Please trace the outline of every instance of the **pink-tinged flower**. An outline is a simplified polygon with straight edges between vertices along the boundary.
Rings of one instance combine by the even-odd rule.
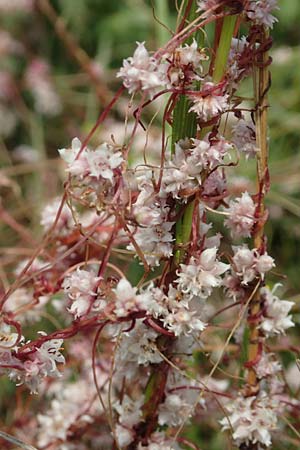
[[[276,375],[276,374],[282,370],[282,366],[279,361],[275,360],[275,355],[272,353],[263,353],[257,364],[254,366],[257,377],[260,379]]]
[[[149,96],[151,98],[161,89],[165,87],[167,82],[165,66],[160,64],[154,57],[151,57],[145,47],[144,43],[137,43],[137,47],[132,57],[127,58],[123,62],[123,66],[117,74],[117,77],[121,77],[123,79],[123,83],[130,93],[136,92],[140,90],[146,92]]]
[[[272,291],[267,287],[261,288],[260,293],[264,300],[265,308],[264,316],[262,321],[260,325],[260,329],[264,332],[264,334],[268,337],[280,334],[285,334],[285,331],[289,328],[295,326],[294,322],[292,320],[292,315],[289,314],[294,304],[294,302],[279,299],[274,293],[274,292],[278,285],[276,285]]]
[[[117,317],[125,317],[134,312],[139,311],[139,304],[138,297],[136,294],[137,288],[131,286],[131,285],[127,279],[123,278],[118,283],[116,287],[113,291],[115,295],[115,305],[114,312]]]
[[[222,281],[221,275],[231,267],[217,260],[217,248],[214,247],[204,250],[201,254],[199,258],[192,257],[188,265],[180,264],[181,270],[176,273],[178,277],[176,281],[178,285],[178,290],[191,298],[195,296],[202,298],[206,298],[211,295],[213,288],[221,285]]]
[[[146,366],[150,364],[155,364],[161,362],[162,358],[159,353],[156,342],[158,335],[155,331],[147,327],[143,324],[142,320],[138,319],[134,328],[129,332],[123,333],[118,343],[116,355],[116,367],[120,368],[126,372],[126,367],[132,365],[133,365],[135,371],[139,365]]]
[[[232,128],[232,134],[233,132],[232,141],[238,150],[246,155],[246,159],[254,158],[259,150],[256,143],[256,134],[255,127],[253,123],[249,121],[245,121],[244,119],[240,119]]]
[[[228,58],[226,72],[226,78],[230,84],[234,88],[238,88],[239,83],[241,79],[248,75],[252,69],[252,67],[250,64],[246,64],[243,60],[243,53],[249,45],[247,41],[245,36],[243,36],[239,39],[235,38],[232,39],[230,51]]]
[[[193,103],[192,107],[188,110],[191,112],[195,112],[200,119],[205,122],[218,115],[224,112],[229,106],[228,101],[228,95],[223,93],[219,86],[211,82],[206,82],[203,86],[201,91],[196,94],[192,94],[189,96]]]
[[[211,142],[208,141],[208,134],[203,140],[191,139],[194,146],[191,151],[192,156],[191,161],[201,170],[207,169],[211,170],[215,168],[219,165],[223,163],[225,156],[229,155],[229,150],[232,149],[232,144],[230,144],[222,137]]]
[[[167,394],[165,402],[159,406],[159,412],[158,421],[159,425],[177,426],[181,424],[190,417],[191,417],[193,412],[192,405],[189,403],[179,395],[174,393],[175,394]]]
[[[279,20],[271,14],[274,10],[278,10],[279,8],[277,5],[277,0],[251,0],[246,9],[246,14],[250,20],[252,20],[259,25],[263,25],[270,28],[273,28],[273,24]]]
[[[261,391],[261,397],[256,397],[254,396],[246,398],[242,396],[237,397],[233,402],[226,407],[229,413],[228,416],[223,418],[220,422],[222,426],[222,431],[227,430],[231,430],[235,445],[239,447],[244,444],[246,445],[255,444],[260,444],[267,447],[271,447],[271,432],[277,429],[277,416],[276,412],[278,405],[265,393]]]
[[[75,319],[83,316],[88,313],[89,309],[93,309],[93,304],[97,296],[97,285],[100,279],[94,273],[84,270],[78,268],[77,270],[66,276],[63,282],[62,286],[67,296],[71,302],[71,305],[68,309],[69,312],[74,315]]]
[[[41,225],[46,233],[53,225],[55,221],[61,204],[61,200],[57,198],[52,201],[52,202],[45,206],[41,213]],[[72,213],[68,205],[64,204],[60,212],[59,216],[57,220],[56,227],[54,231],[56,234],[60,234],[64,235],[69,233],[69,232],[74,226],[74,221]]]
[[[176,56],[176,60],[175,63],[181,66],[185,66],[190,65],[196,69],[200,67],[201,69],[201,62],[208,59],[207,55],[203,51],[199,51],[197,42],[194,38],[193,41],[191,45],[186,44],[183,46],[176,48],[175,52]]]
[[[265,273],[271,270],[275,266],[273,258],[266,253],[262,255],[258,253],[257,249],[249,249],[246,244],[241,246],[233,246],[234,254],[233,258],[234,266],[234,271],[236,275],[242,279],[241,284],[245,285],[254,280],[258,275],[264,280]]]
[[[89,176],[94,177],[98,179],[102,177],[103,178],[109,180],[111,183],[113,180],[113,170],[120,166],[122,164],[123,160],[121,152],[114,152],[112,146],[106,143],[105,142],[93,151],[89,150],[86,153],[86,158],[88,166],[88,170]]]
[[[258,256],[255,264],[255,269],[261,276],[263,280],[264,278],[265,273],[269,271],[274,267],[275,267],[274,259],[271,257],[266,253],[263,254]]]
[[[24,52],[24,48],[21,42],[15,40],[9,32],[0,29],[0,55],[13,54],[21,54]],[[0,84],[1,88],[5,88],[6,86],[9,88],[10,94],[13,94],[14,90],[13,81],[11,74],[7,71],[0,71]],[[3,92],[1,92],[0,97],[7,97],[11,97],[11,95],[5,96],[5,91],[3,96]],[[1,4],[0,9],[1,11]]]
[[[117,412],[119,416],[119,423],[124,426],[130,428],[137,424],[141,420],[143,415],[141,409],[144,403],[144,396],[141,394],[137,400],[132,400],[127,394],[123,398],[121,403],[117,402],[113,407]]]
[[[186,308],[182,307],[178,307],[164,317],[163,321],[164,325],[167,329],[175,334],[175,336],[187,335],[193,333],[197,334],[202,331],[206,328],[206,324],[202,320],[197,317],[197,311],[190,311]]]
[[[50,68],[46,61],[41,59],[35,58],[28,67],[25,76],[26,84],[30,91],[34,99],[34,104],[35,108],[38,112],[47,116],[55,116],[61,113],[62,109],[62,104],[60,98],[57,93],[51,79],[50,72]]]
[[[255,222],[255,213],[256,207],[251,197],[248,192],[244,192],[241,197],[230,201],[229,203],[229,207],[227,211],[229,215],[228,219],[226,219],[224,223],[230,230],[233,237],[251,237],[251,231]]]
[[[171,244],[174,239],[171,232],[171,229],[175,223],[166,221],[160,224],[153,226],[142,228],[143,227],[138,227],[135,232],[134,237],[136,241],[143,253],[146,260],[149,265],[154,266],[158,266],[160,262],[161,258],[169,258],[172,254],[173,249]],[[127,248],[130,250],[134,250],[133,244],[129,244]]]
[[[94,150],[84,148],[79,155],[82,144],[78,138],[74,138],[72,141],[72,145],[71,149],[59,149],[60,156],[65,160],[68,165],[66,171],[72,175],[82,179],[89,176],[98,179],[103,178],[110,181],[112,184],[113,180],[114,170],[124,162],[120,151],[115,152],[113,146],[106,143],[103,143]]]
[[[44,342],[40,347],[35,349],[35,352],[29,353],[27,358],[23,364],[23,371],[11,371],[10,378],[16,380],[20,384],[26,384],[33,393],[37,393],[39,384],[46,377],[60,377],[61,375],[57,368],[57,364],[65,364],[65,357],[61,354],[63,339],[51,339],[51,340]],[[47,335],[43,332],[39,333],[43,335]],[[25,350],[22,356],[26,355]]]
[[[197,11],[202,13],[205,12],[206,12],[205,16],[203,17],[207,17],[211,14],[214,14],[215,9],[222,3],[222,0],[197,0],[197,5],[198,7]]]

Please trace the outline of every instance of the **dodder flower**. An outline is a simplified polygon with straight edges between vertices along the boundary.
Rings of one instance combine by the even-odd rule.
[[[182,264],[180,266],[182,270],[177,272],[178,278],[176,281],[178,284],[178,289],[191,298],[195,296],[202,298],[206,298],[211,295],[213,288],[220,286],[221,282],[222,282],[221,275],[228,270],[230,266],[217,260],[217,248],[215,247],[204,250],[201,254],[199,258],[192,257],[188,265]]]
[[[236,199],[229,202],[229,207],[227,211],[229,214],[229,218],[225,220],[224,224],[229,228],[233,237],[251,237],[251,231],[255,222],[255,205],[251,197],[248,192],[244,192],[241,197]]]
[[[211,82],[206,82],[203,86],[202,90],[198,93],[189,96],[193,103],[192,107],[188,110],[191,112],[195,112],[202,121],[207,121],[225,111],[228,107],[228,95],[222,93],[222,90],[218,86]]]
[[[97,295],[95,289],[100,278],[93,273],[78,268],[77,270],[66,276],[63,282],[62,286],[66,294],[71,301],[71,305],[68,309],[70,313],[74,315],[75,319],[84,316],[92,307],[94,302]]]
[[[271,432],[277,428],[276,404],[270,400],[269,396],[262,392],[262,396],[258,398],[254,396],[246,398],[239,396],[231,405],[227,406],[227,410],[231,413],[228,417],[224,417],[220,422],[223,427],[222,430],[228,430],[233,429],[233,434],[232,436],[237,446],[241,446],[243,444],[249,445],[250,443],[255,444],[257,443],[269,447],[271,444]]]
[[[277,5],[277,0],[251,0],[249,4],[246,9],[246,13],[249,19],[254,21],[260,25],[265,25],[266,27],[273,28],[273,24],[279,20],[270,13],[274,10],[279,9]]]
[[[263,321],[261,322],[260,327],[267,337],[268,337],[280,334],[285,334],[285,330],[296,325],[292,322],[292,317],[289,313],[294,304],[294,302],[284,300],[280,300],[277,296],[274,295],[274,292],[277,287],[276,284],[272,291],[267,287],[261,288],[260,292],[262,296],[265,300],[265,309]]]
[[[165,71],[165,67],[158,62],[154,57],[151,57],[145,47],[144,43],[137,43],[137,47],[132,57],[127,58],[123,62],[123,66],[117,74],[117,77],[123,78],[124,85],[130,93],[136,92],[140,90],[145,91],[152,99],[156,92],[165,87],[167,82]]]

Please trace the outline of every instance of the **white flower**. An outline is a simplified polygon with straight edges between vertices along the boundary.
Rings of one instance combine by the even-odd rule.
[[[166,73],[164,66],[160,64],[155,58],[150,56],[143,43],[137,43],[137,47],[132,57],[127,58],[123,62],[123,66],[117,74],[117,77],[123,78],[124,85],[130,93],[136,92],[140,90],[145,91],[152,99],[156,92],[165,87],[167,82]]]
[[[19,337],[18,333],[12,332],[11,333],[11,328],[10,326],[3,323],[1,323],[0,326],[0,350],[3,349],[13,349],[17,343]],[[23,340],[23,339],[24,338],[20,339]]]
[[[40,372],[42,372],[44,376],[60,376],[60,373],[58,372],[56,364],[59,363],[65,363],[65,358],[60,352],[61,348],[62,350],[63,339],[52,339],[42,344],[40,348],[37,348],[37,352],[39,363],[41,366]]]
[[[115,306],[114,311],[117,317],[125,317],[131,313],[139,310],[138,297],[136,294],[137,288],[133,288],[129,282],[129,281],[124,278],[118,282],[116,288],[112,290],[115,294]]]
[[[191,112],[195,112],[202,121],[207,121],[216,116],[224,112],[228,107],[228,95],[221,92],[217,85],[210,82],[206,82],[203,86],[202,90],[198,94],[194,94],[189,96],[193,103],[192,107],[188,110]]]
[[[13,312],[18,318],[22,323],[32,323],[40,320],[43,309],[49,300],[49,296],[39,296],[36,300],[33,296],[33,292],[25,288],[18,288],[10,295],[8,299],[4,305],[4,311],[9,312]]]
[[[197,4],[198,8],[197,11],[200,12],[206,11],[209,12],[209,10],[213,8],[216,9],[220,4],[220,0],[197,0]],[[212,14],[216,13],[213,10]],[[208,14],[204,15],[207,16],[208,16]]]
[[[128,446],[134,439],[134,435],[133,431],[129,429],[118,424],[117,424],[115,428],[115,432],[116,438],[120,447],[120,448],[124,448]]]
[[[223,137],[221,137],[212,142],[208,142],[208,134],[203,140],[191,139],[192,142],[195,147],[192,149],[192,153],[193,163],[198,166],[200,171],[206,169],[210,170],[214,168],[223,163],[225,155],[228,155],[228,151],[232,148],[232,145],[227,142]]]
[[[59,352],[63,349],[61,347],[64,339],[52,339],[45,342],[39,347],[37,347],[33,353],[29,353],[23,364],[23,371],[11,371],[10,378],[16,380],[20,384],[24,383],[30,388],[32,393],[37,393],[40,382],[46,377],[60,377],[61,375],[57,368],[57,364],[65,363],[65,357]],[[45,335],[44,331],[39,334]],[[22,356],[26,355],[25,350]]]
[[[121,152],[114,152],[114,147],[106,143],[100,145],[94,151],[84,147],[79,155],[82,144],[78,138],[74,138],[72,141],[72,149],[59,149],[60,156],[65,160],[68,165],[66,171],[70,173],[71,175],[79,177],[81,179],[88,176],[98,179],[102,177],[106,180],[108,180],[112,183],[114,174],[113,170],[120,166],[122,164],[123,160]]]
[[[283,300],[281,300],[273,294],[277,286],[276,284],[272,291],[267,287],[261,288],[260,292],[265,301],[265,308],[264,317],[260,325],[261,329],[267,337],[272,336],[279,334],[285,334],[285,330],[295,325],[293,321],[292,322],[292,317],[289,313],[293,306],[294,302]]]
[[[45,206],[41,213],[41,224],[45,232],[51,228],[54,223],[61,204],[61,199],[54,199],[52,202]],[[69,233],[70,229],[72,229],[74,225],[74,220],[70,209],[67,204],[64,204],[60,212],[56,225],[55,232],[59,233],[64,235]]]
[[[191,417],[193,412],[192,405],[188,403],[183,399],[182,399],[180,395],[174,394],[167,394],[165,402],[159,406],[159,412],[158,421],[159,425],[177,426],[179,425],[188,418]]]
[[[138,449],[139,450],[179,450],[183,447],[181,447],[176,443],[174,443],[174,439],[170,438],[167,438],[163,432],[154,432],[151,436],[149,442],[148,440],[148,445],[144,445],[140,443],[139,442]]]
[[[211,295],[213,288],[220,286],[222,280],[220,276],[231,267],[217,260],[217,248],[210,248],[203,251],[198,259],[192,257],[188,265],[181,264],[181,271],[177,271],[178,278],[175,283],[178,283],[178,290],[188,295],[192,298],[194,296],[198,296],[201,298],[206,298]]]
[[[119,422],[126,427],[132,428],[135,425],[142,419],[142,411],[141,409],[143,405],[144,401],[144,395],[139,396],[138,400],[133,400],[127,395],[125,395],[122,400],[122,403],[118,402],[113,407],[117,412],[119,416]]]
[[[101,408],[100,404],[93,401],[94,394],[93,385],[87,378],[79,379],[74,382],[67,382],[66,379],[56,381],[52,383],[50,388],[47,393],[53,397],[50,403],[46,404],[45,412],[37,414],[38,431],[37,442],[39,448],[45,447],[54,441],[59,440],[63,441],[67,440],[68,433],[72,425],[85,425],[93,422],[93,414],[98,413]],[[59,450],[65,449],[70,450],[66,443],[66,447],[59,446]],[[72,450],[80,450],[77,444]]]
[[[100,279],[94,273],[84,270],[78,268],[77,270],[66,276],[63,282],[62,286],[66,294],[71,301],[71,305],[68,310],[72,314],[77,318],[78,318],[86,314],[92,306],[96,296],[97,296],[96,287]]]
[[[234,270],[236,274],[242,279],[242,285],[246,285],[253,280],[259,275],[263,280],[266,273],[274,267],[274,259],[266,253],[260,256],[256,248],[251,250],[245,245],[240,246],[233,246],[234,254],[233,258],[234,266]]]
[[[158,266],[162,257],[166,257],[169,258],[172,254],[173,249],[171,244],[174,239],[170,231],[173,226],[174,222],[165,222],[152,227],[146,227],[144,228],[138,227],[134,235],[136,241],[143,253],[146,260],[149,265],[154,266]],[[127,248],[130,250],[135,250],[131,243]]]
[[[197,42],[194,38],[193,41],[191,45],[185,44],[185,46],[176,48],[175,52],[176,54],[176,63],[178,59],[180,65],[186,66],[190,64],[195,68],[201,67],[201,61],[206,60],[208,59],[207,55],[202,51],[199,51]]]
[[[233,237],[251,237],[251,231],[255,222],[255,211],[256,207],[251,197],[248,192],[244,192],[241,197],[236,199],[229,202],[229,207],[227,211],[229,214],[228,220],[227,218],[224,223],[230,230]]]
[[[257,258],[255,266],[256,271],[260,274],[261,274],[262,279],[264,278],[264,274],[269,271],[275,266],[274,259],[271,257],[266,253],[262,254],[264,255],[259,255]]]
[[[256,132],[255,127],[253,123],[249,121],[245,121],[244,119],[240,119],[232,128],[232,134],[233,132],[232,141],[240,152],[245,153],[246,159],[250,158],[254,158],[259,150],[256,144]]]
[[[116,367],[130,363],[134,363],[135,368],[137,364],[147,366],[150,364],[160,363],[162,359],[157,349],[156,340],[158,334],[153,330],[147,327],[138,319],[133,330],[127,333],[123,333],[118,346],[116,355],[117,359]]]
[[[87,160],[89,176],[94,177],[98,179],[101,177],[107,179],[111,182],[113,181],[113,170],[121,165],[123,161],[122,157],[121,152],[113,152],[113,147],[107,143],[103,143],[93,151],[89,150],[86,153],[86,160]]]
[[[246,8],[246,13],[249,19],[254,21],[260,25],[265,25],[266,27],[273,28],[273,24],[279,20],[271,14],[272,11],[279,8],[277,5],[277,0],[252,0]]]
[[[32,11],[34,3],[33,0],[0,0],[0,10],[4,13],[13,13],[17,12],[28,13]]]
[[[255,366],[255,370],[256,374],[259,379],[272,376],[276,374],[282,370],[282,366],[278,360],[274,359],[275,355],[272,353],[263,353],[260,358],[258,362]]]
[[[61,100],[56,91],[51,79],[50,72],[50,68],[48,64],[45,60],[36,57],[27,67],[25,75],[25,81],[33,97],[35,109],[40,113],[49,116],[55,116],[61,113],[62,109],[62,105]]]
[[[185,335],[189,334],[193,332],[202,331],[205,329],[206,325],[203,321],[195,316],[198,313],[195,311],[190,311],[184,307],[178,308],[165,316],[163,320],[164,326],[174,333],[176,337],[183,334]]]
[[[77,138],[73,138],[71,144],[71,148],[65,149],[66,148],[58,149],[58,151],[62,159],[68,164],[68,168],[65,170],[73,175],[79,176],[83,176],[87,171],[88,166],[87,161],[85,157],[86,152],[86,148],[83,148],[79,156],[79,153],[82,146],[81,141]]]
[[[220,422],[222,426],[222,431],[227,430],[233,430],[232,436],[235,442],[238,447],[244,444],[248,445],[257,443],[268,447],[271,446],[271,432],[277,428],[277,421],[276,408],[277,406],[263,391],[260,398],[254,397],[245,398],[240,396],[231,404],[226,407],[229,412],[228,417],[224,417]]]

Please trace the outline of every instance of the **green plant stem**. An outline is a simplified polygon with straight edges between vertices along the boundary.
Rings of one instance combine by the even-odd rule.
[[[158,21],[155,21],[155,26],[157,38],[157,43],[159,47],[163,45],[167,42],[170,37],[170,34],[167,29],[170,15],[169,12],[168,4],[167,0],[154,0],[154,9],[155,15]]]
[[[236,23],[237,19],[237,15],[233,16],[227,16],[224,18],[220,38],[219,43],[216,54],[215,61],[214,69],[212,78],[214,83],[220,82],[224,75],[226,68],[229,53]]]

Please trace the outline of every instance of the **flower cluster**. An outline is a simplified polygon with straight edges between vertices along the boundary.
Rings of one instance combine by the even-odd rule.
[[[269,255],[264,229],[267,213],[264,203],[268,167],[260,167],[262,150],[258,145],[261,120],[256,120],[262,109],[253,103],[253,121],[246,117],[238,90],[240,81],[259,66],[259,72],[266,70],[260,59],[269,44],[265,27],[271,28],[276,19],[271,14],[277,4],[272,0],[237,2],[218,0],[200,0],[193,5],[194,16],[185,29],[191,1],[178,24],[178,31],[164,47],[151,54],[143,42],[138,44],[133,56],[126,59],[117,74],[132,97],[126,115],[125,131],[94,137],[95,128],[87,140],[72,139],[71,148],[58,149],[67,176],[62,200],[55,198],[42,209],[40,224],[45,234],[43,245],[14,269],[18,279],[2,298],[0,341],[0,370],[18,385],[26,385],[32,393],[43,393],[46,403],[30,421],[36,429],[31,436],[39,447],[63,450],[106,448],[149,450],[180,450],[180,446],[196,448],[180,431],[191,418],[207,425],[222,410],[227,412],[221,422],[222,431],[230,430],[235,445],[262,448],[271,447],[273,431],[279,427],[279,413],[290,412],[299,418],[299,402],[292,402],[282,372],[284,368],[266,339],[283,336],[294,324],[291,314],[293,302],[279,299],[266,284],[273,275],[274,259]],[[49,67],[39,60],[34,60],[28,69],[25,84],[31,89],[37,111],[50,116],[60,113],[60,105],[52,85]],[[222,58],[216,48],[207,50],[199,45],[196,36],[201,24],[218,20],[214,42],[217,48],[223,26],[240,14],[235,27],[242,21],[249,30],[249,36],[232,40],[233,31],[221,41]],[[226,180],[240,163],[243,154],[248,164],[257,156],[259,192],[252,192],[252,186],[234,191]],[[147,116],[143,110],[164,94],[169,97],[162,115],[164,122],[160,139],[149,139],[151,126],[144,132]],[[46,320],[55,329],[47,334],[41,331],[29,341],[23,329],[28,323],[41,328]],[[97,125],[106,117],[123,92],[124,87],[100,116]],[[58,368],[65,363],[63,344],[68,358],[63,378]],[[6,102],[9,97],[9,83],[0,73],[0,83],[7,87]],[[221,379],[224,374],[238,374],[242,388],[237,388],[236,375]],[[214,74],[219,64],[224,68],[220,77]],[[172,126],[172,135],[169,140],[166,122]],[[10,41],[6,51],[17,51]]]

